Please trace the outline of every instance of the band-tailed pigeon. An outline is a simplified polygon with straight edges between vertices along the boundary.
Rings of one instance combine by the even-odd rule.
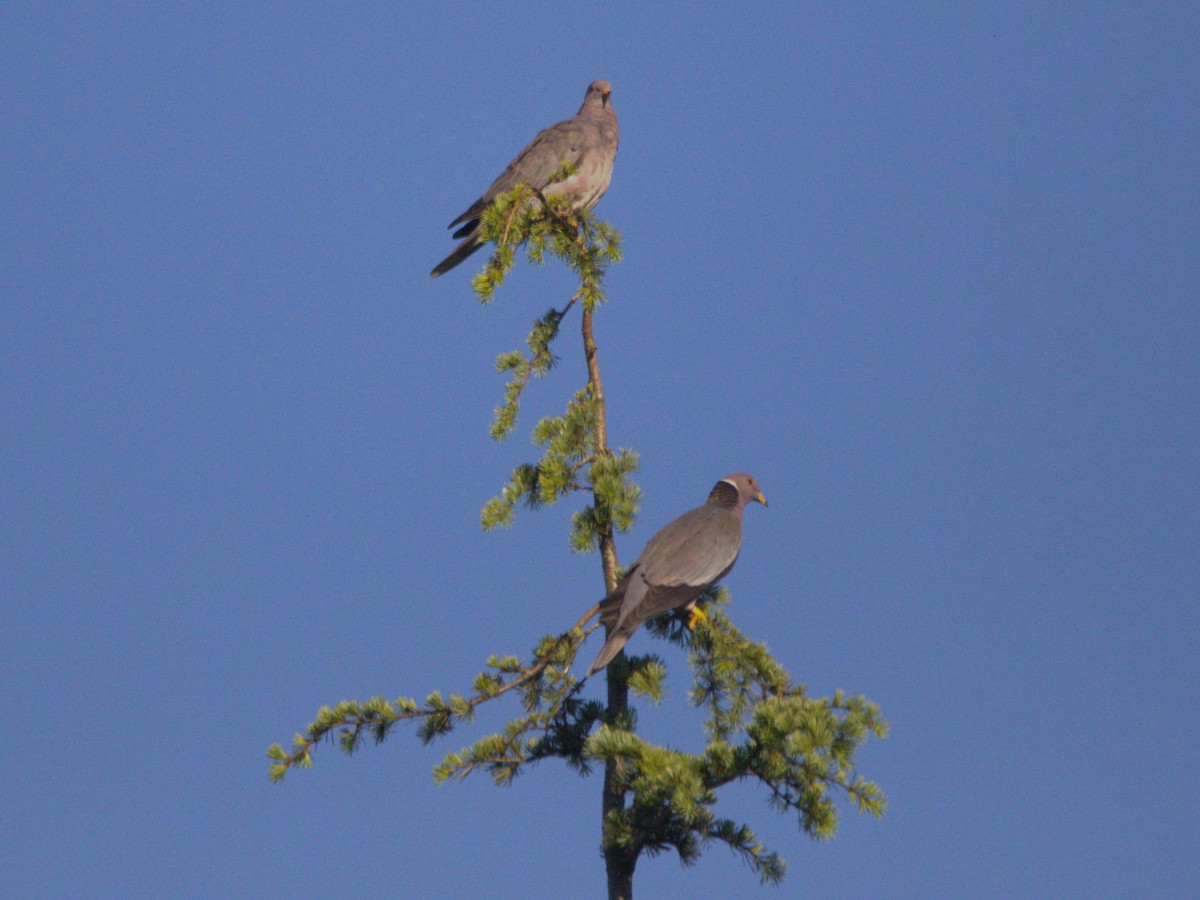
[[[717,583],[732,569],[740,551],[744,506],[754,500],[766,505],[766,500],[753,476],[736,472],[719,481],[712,490],[705,504],[684,514],[667,525],[652,537],[639,557],[621,579],[616,589],[600,603],[600,622],[606,626],[607,640],[587,674],[591,675],[607,666],[643,622],[677,608],[687,607],[690,613],[689,628],[704,614],[693,604],[702,593]]]
[[[567,198],[573,210],[591,210],[609,187],[619,140],[617,118],[611,102],[612,87],[608,81],[598,80],[589,85],[583,103],[575,117],[555,124],[541,131],[479,198],[447,227],[462,226],[452,234],[455,239],[464,238],[457,248],[431,271],[432,277],[437,277],[455,267],[483,245],[479,235],[480,217],[494,198],[524,183],[546,195],[559,195]],[[566,162],[575,168],[574,174],[564,180],[551,182],[550,178]]]

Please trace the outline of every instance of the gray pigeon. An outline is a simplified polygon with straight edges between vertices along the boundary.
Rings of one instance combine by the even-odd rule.
[[[600,603],[600,622],[606,626],[607,640],[587,674],[591,675],[607,666],[643,622],[677,608],[688,607],[691,617],[688,624],[690,628],[704,614],[693,605],[699,596],[718,582],[732,569],[740,551],[744,506],[754,500],[766,505],[766,500],[753,476],[736,472],[719,481],[712,490],[705,504],[684,514],[667,525],[651,538],[642,553],[622,578],[615,590]]]
[[[447,227],[462,226],[452,234],[454,239],[464,238],[457,248],[431,271],[434,278],[454,268],[483,245],[479,235],[480,217],[495,197],[525,183],[547,195],[561,195],[569,199],[572,210],[591,210],[609,187],[619,140],[617,118],[611,102],[612,87],[608,81],[598,80],[589,85],[583,103],[575,117],[546,128],[516,157],[478,200]],[[577,169],[573,175],[562,181],[551,182],[549,177],[566,162]]]

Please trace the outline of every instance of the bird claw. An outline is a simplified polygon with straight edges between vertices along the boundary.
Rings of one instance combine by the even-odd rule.
[[[689,630],[694,631],[696,624],[701,621],[707,621],[707,616],[699,606],[692,606],[689,611],[687,626]]]

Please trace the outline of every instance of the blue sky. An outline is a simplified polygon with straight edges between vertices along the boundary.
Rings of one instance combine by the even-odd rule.
[[[572,288],[565,272],[520,265],[493,307],[481,308],[467,286],[474,262],[434,282],[427,272],[452,247],[444,228],[540,128],[575,112],[591,79],[611,79],[623,137],[612,186],[598,209],[626,238],[597,327],[614,443],[640,451],[645,502],[622,559],[734,469],[756,474],[772,506],[748,510],[745,549],[730,582],[734,619],[818,695],[842,688],[879,701],[893,733],[859,759],[891,801],[882,822],[846,812],[834,842],[814,844],[749,785],[723,796],[721,811],[749,823],[791,864],[784,888],[766,889],[723,847],[684,870],[671,854],[639,862],[639,896],[1191,896],[1200,892],[1194,745],[1200,732],[1200,174],[1200,10],[1193,4],[602,5],[207,5],[6,3],[0,13],[0,274],[6,326],[0,331],[0,714],[3,718],[0,892],[13,896],[602,896],[598,782],[547,764],[502,790],[481,779],[435,788],[429,771],[444,753],[497,726],[505,708],[430,749],[405,732],[350,759],[324,746],[313,769],[271,786],[263,753],[338,699],[465,689],[490,652],[526,652],[538,635],[563,628],[600,595],[599,562],[567,552],[568,506],[520,516],[512,531],[480,534],[477,511],[531,451],[523,434],[583,380],[575,328],[566,330],[559,370],[533,386],[519,435],[498,446],[486,434],[502,385],[491,364]],[[701,741],[678,653],[638,635],[631,649],[662,651],[672,672],[667,703],[641,712],[647,735],[689,749]]]

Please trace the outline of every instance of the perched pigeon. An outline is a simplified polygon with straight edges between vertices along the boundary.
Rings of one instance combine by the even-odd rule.
[[[600,620],[606,627],[607,640],[587,674],[591,675],[607,666],[643,622],[677,608],[687,607],[691,615],[689,626],[704,615],[693,604],[702,593],[717,583],[732,569],[740,551],[744,506],[755,500],[766,506],[766,501],[754,477],[743,472],[727,476],[715,485],[705,504],[682,515],[655,534],[612,593],[600,603]]]
[[[444,260],[430,274],[435,278],[455,267],[483,245],[478,233],[480,217],[495,197],[525,183],[545,194],[566,196],[574,210],[591,210],[609,187],[619,140],[617,117],[610,101],[612,88],[608,81],[596,80],[588,87],[583,104],[574,118],[557,123],[542,131],[507,167],[478,200],[447,227],[452,228],[463,223],[453,235],[455,239],[464,238],[461,244]],[[551,183],[550,178],[566,162],[577,169],[573,175],[564,180]]]

